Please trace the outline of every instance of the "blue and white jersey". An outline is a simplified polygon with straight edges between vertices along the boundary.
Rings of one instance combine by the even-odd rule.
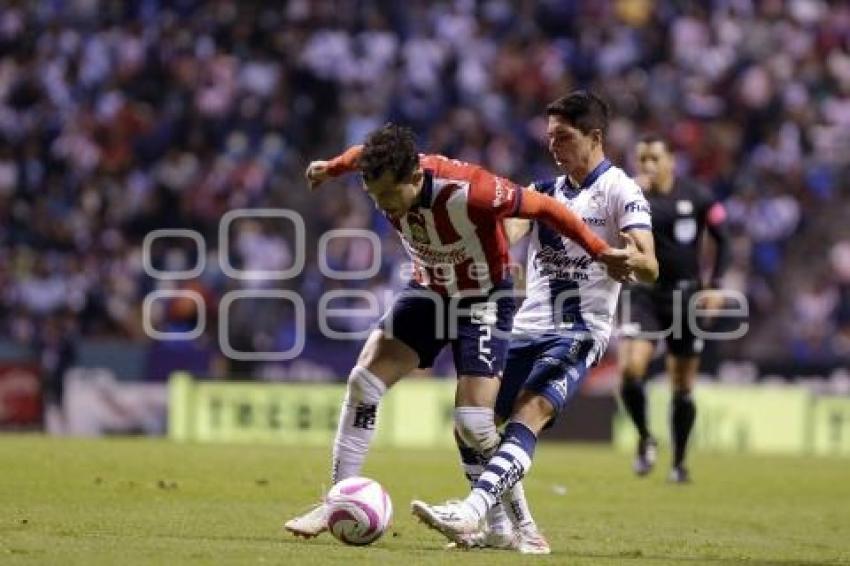
[[[533,221],[527,260],[526,299],[515,316],[513,330],[515,336],[566,333],[589,336],[598,344],[591,356],[598,356],[607,347],[621,284],[607,276],[604,266],[592,260],[581,246],[541,222]],[[649,205],[638,185],[621,169],[605,160],[590,173],[581,186],[575,187],[566,176],[534,183],[534,188],[557,199],[581,217],[596,234],[615,247],[621,247],[619,232],[637,228],[651,230],[651,219]]]

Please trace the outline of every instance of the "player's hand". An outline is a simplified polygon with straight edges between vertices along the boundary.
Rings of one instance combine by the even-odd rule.
[[[602,264],[606,266],[608,276],[620,282],[633,282],[637,280],[635,270],[640,267],[643,256],[639,250],[633,235],[627,232],[621,232],[620,235],[625,245],[620,248],[610,248],[601,254],[598,259]]]
[[[607,271],[607,275],[611,278],[621,282],[628,281],[631,275],[631,270],[628,266],[628,262],[629,254],[627,248],[609,248],[598,256],[597,260],[605,266]]]
[[[305,172],[305,176],[309,190],[312,191],[319,187],[323,182],[329,178],[328,169],[329,164],[328,161],[320,160],[310,162]]]
[[[633,256],[637,253],[637,249],[632,242],[627,241],[625,246],[621,248],[610,248],[598,256],[598,261],[606,267],[608,276],[620,282],[625,282],[633,279]]]

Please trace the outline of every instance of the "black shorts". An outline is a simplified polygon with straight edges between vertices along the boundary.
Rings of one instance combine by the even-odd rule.
[[[695,335],[689,312],[692,297],[700,290],[696,284],[686,284],[679,287],[633,285],[623,288],[620,300],[620,337],[653,341],[664,338],[670,354],[680,357],[689,357],[698,356],[704,348],[704,340]]]
[[[419,355],[419,368],[428,368],[432,366],[436,357],[447,344],[451,344],[457,375],[495,376],[502,377],[513,319],[516,308],[513,292],[513,282],[508,280],[499,284],[487,294],[457,298],[446,297],[429,290],[414,282],[410,282],[397,298],[390,309],[379,322],[379,327],[387,334],[398,339],[413,349]]]

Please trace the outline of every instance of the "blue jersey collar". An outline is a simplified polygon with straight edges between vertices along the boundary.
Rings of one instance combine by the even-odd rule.
[[[599,177],[612,167],[612,164],[606,157],[587,175],[582,183],[577,187],[572,184],[568,175],[563,176],[564,181],[562,186],[565,192],[569,195],[575,196],[576,193],[591,186],[597,181]]]

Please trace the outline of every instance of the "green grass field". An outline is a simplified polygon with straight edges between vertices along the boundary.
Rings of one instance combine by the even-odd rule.
[[[414,521],[408,511],[409,499],[442,500],[465,492],[454,453],[446,451],[375,451],[364,473],[381,481],[392,495],[396,511],[393,532],[369,548],[346,547],[326,535],[305,543],[280,532],[282,521],[317,499],[327,475],[327,450],[262,446],[179,445],[160,440],[57,440],[34,436],[0,436],[0,564],[403,564],[628,564],[850,564],[850,461],[833,459],[772,458],[695,454],[692,465],[695,483],[688,487],[666,485],[662,468],[641,481],[631,476],[628,457],[606,448],[542,444],[526,487],[538,519],[553,547],[551,557],[526,557],[506,551],[470,552],[443,550],[443,539]]]

